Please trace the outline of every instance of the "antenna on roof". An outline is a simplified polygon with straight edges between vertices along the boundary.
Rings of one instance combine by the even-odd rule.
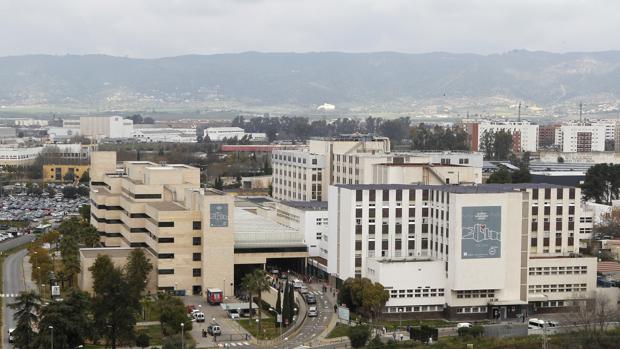
[[[521,102],[519,102],[518,105],[518,122],[521,122]]]
[[[579,104],[579,117],[581,123],[582,121],[582,116],[583,104],[581,101]]]

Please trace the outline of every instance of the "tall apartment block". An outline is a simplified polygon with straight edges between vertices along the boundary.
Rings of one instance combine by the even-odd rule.
[[[336,185],[330,187],[329,214],[328,270],[336,284],[351,277],[367,277],[384,285],[391,294],[385,310],[389,313],[405,313],[409,316],[444,316],[452,319],[467,318],[514,318],[520,315],[559,310],[582,303],[596,286],[596,258],[579,257],[580,223],[580,188],[540,184],[454,186],[400,185],[376,184],[372,185]]]

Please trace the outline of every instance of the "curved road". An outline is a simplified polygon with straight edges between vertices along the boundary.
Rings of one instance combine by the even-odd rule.
[[[3,316],[2,339],[2,348],[13,348],[8,342],[8,328],[14,328],[13,311],[6,306],[14,301],[14,297],[7,297],[7,295],[15,295],[25,290],[23,271],[23,259],[26,255],[26,250],[24,249],[7,257],[4,262],[3,269],[3,274],[2,311]],[[6,241],[0,243],[0,252],[11,249],[27,242],[34,241],[35,235],[26,235]]]

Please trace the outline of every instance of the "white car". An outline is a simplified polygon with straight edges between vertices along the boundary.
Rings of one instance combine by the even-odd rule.
[[[233,320],[238,320],[240,317],[239,313],[234,311],[232,311],[228,313],[230,318]]]
[[[471,328],[472,326],[472,324],[467,322],[462,322],[464,323],[457,323],[456,329],[457,327],[457,329],[464,328]]]
[[[312,306],[308,308],[308,317],[314,317],[318,316],[318,310],[316,306]]]

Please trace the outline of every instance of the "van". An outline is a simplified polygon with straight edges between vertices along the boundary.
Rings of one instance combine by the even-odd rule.
[[[208,326],[207,331],[210,334],[214,336],[218,336],[221,335],[221,327],[217,324],[212,324]]]
[[[308,317],[314,317],[318,316],[318,311],[316,306],[312,306],[308,308]]]
[[[198,322],[205,322],[205,314],[202,312],[201,311],[194,313],[193,316],[197,323]]]
[[[546,321],[535,318],[531,318],[528,323],[528,329],[544,329],[545,325],[545,322]]]

